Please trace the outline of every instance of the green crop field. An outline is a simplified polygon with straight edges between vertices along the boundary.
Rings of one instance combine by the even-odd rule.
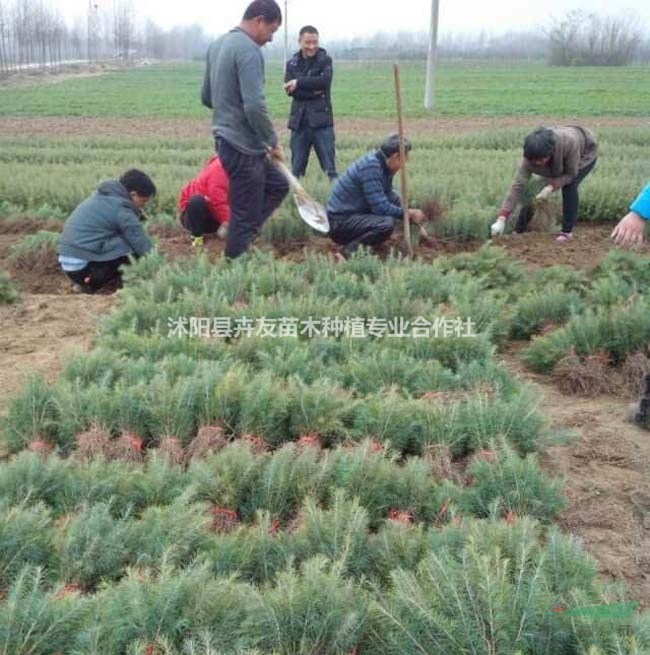
[[[27,213],[32,216],[63,218],[101,181],[134,166],[149,172],[157,183],[159,192],[151,211],[158,223],[175,224],[176,202],[181,187],[194,176],[213,151],[210,138],[110,137],[31,137],[17,135],[0,137],[0,216],[13,216]],[[489,222],[496,215],[513,175],[520,156],[520,147],[527,130],[519,128],[504,129],[458,136],[423,136],[416,139],[409,172],[411,203],[417,206],[434,199],[443,206],[448,220],[436,227],[443,235],[459,238],[486,239]],[[601,157],[597,169],[582,186],[581,221],[613,221],[621,216],[647,179],[650,168],[650,131],[642,128],[605,128],[600,131]],[[338,137],[338,165],[341,170],[374,145],[379,137],[344,134]],[[331,186],[313,160],[305,184],[315,197],[325,203]],[[285,203],[278,219],[269,226],[280,232],[289,222],[297,237],[305,237],[309,232],[294,216],[291,203]]]
[[[0,117],[22,117],[28,129],[30,117],[100,117],[138,120],[138,136],[121,136],[119,125],[92,136],[57,136],[55,127],[48,136],[0,135],[0,215],[24,214],[63,217],[101,180],[115,175],[121,170],[135,165],[151,173],[161,190],[152,213],[170,222],[179,190],[211,154],[212,144],[207,136],[211,113],[198,102],[203,66],[197,63],[171,67],[153,66],[96,76],[67,79],[54,83],[0,88]],[[416,205],[432,199],[442,203],[449,220],[442,229],[446,235],[485,239],[487,222],[495,215],[516,166],[524,135],[537,124],[535,115],[582,117],[588,126],[590,116],[646,116],[650,102],[646,68],[600,69],[560,69],[540,65],[442,64],[439,76],[439,110],[433,117],[422,109],[423,65],[408,62],[402,66],[406,113],[410,119],[429,115],[434,125],[436,116],[463,117],[504,116],[504,127],[461,135],[426,135],[426,125],[420,123],[412,159],[410,197]],[[644,127],[609,127],[598,130],[602,147],[601,164],[584,185],[582,220],[611,221],[619,217],[650,172],[650,131]],[[359,64],[347,62],[338,65],[334,93],[335,115],[368,120],[360,135],[346,128],[338,133],[338,157],[340,170],[375,145],[381,133],[373,127],[373,119],[394,118],[393,72],[390,63]],[[206,137],[158,136],[155,125],[148,126],[146,119],[204,119]],[[272,63],[267,70],[267,87],[270,111],[280,121],[286,116],[289,102],[281,89],[281,70]],[[328,182],[312,162],[306,184],[315,197],[325,202],[329,189]],[[529,127],[507,127],[507,118],[531,115]],[[294,224],[296,236],[305,236],[304,228]],[[286,145],[287,130],[281,134]]]
[[[562,480],[551,478],[541,463],[548,448],[573,439],[545,417],[538,387],[523,380],[500,355],[516,346],[521,361],[539,375],[551,375],[572,403],[571,392],[619,393],[640,381],[642,364],[650,364],[650,268],[645,254],[614,251],[586,270],[560,265],[533,270],[495,245],[427,261],[359,253],[341,265],[309,249],[310,233],[288,201],[265,227],[263,237],[273,245],[307,244],[298,262],[264,247],[231,263],[203,254],[174,258],[161,246],[129,267],[111,313],[102,318],[90,349],[67,358],[59,376],[35,375],[9,402],[0,427],[0,655],[640,655],[650,652],[650,614],[637,612],[624,585],[606,581],[578,539],[561,531],[557,521],[569,504]],[[57,238],[55,228],[98,182],[135,165],[150,173],[159,187],[151,222],[182,234],[174,211],[178,192],[213,151],[210,139],[179,130],[184,121],[210,120],[197,101],[203,67],[199,64],[141,69],[0,90],[0,217],[13,230],[24,219],[48,219],[48,229],[16,240],[7,250],[7,264],[44,269]],[[581,222],[619,219],[650,174],[647,68],[555,70],[537,65],[443,65],[439,81],[441,115],[467,117],[469,128],[460,133],[428,131],[420,120],[409,170],[411,204],[437,200],[445,217],[431,229],[447,241],[484,240],[516,166],[527,126],[507,124],[514,117],[542,115],[573,118],[638,117],[636,122],[599,128],[600,165],[582,187]],[[374,145],[394,109],[390,64],[337,66],[335,113],[360,120],[336,136],[340,169]],[[422,65],[402,66],[408,119],[421,118]],[[270,65],[267,73],[271,111],[278,120],[288,112],[278,68]],[[330,183],[313,165],[304,183],[318,199],[326,201]],[[0,303],[20,302],[22,291],[0,270]],[[505,124],[488,129],[476,118],[502,115]],[[90,117],[75,135],[67,117]]]
[[[539,64],[504,63],[504,64],[479,63],[441,64],[438,75],[438,113],[443,116],[508,116],[512,115],[595,116],[647,116],[650,103],[647,67],[603,68],[554,68]],[[198,101],[204,66],[197,64],[144,67],[92,77],[65,80],[51,84],[0,88],[0,116],[113,116],[136,117],[205,117],[207,112]],[[333,92],[335,114],[340,117],[377,118],[393,115],[394,110],[393,72],[391,63],[357,63],[343,62],[336,65]],[[423,107],[424,63],[401,63],[405,110],[409,118],[430,116]],[[283,71],[279,65],[273,62],[267,66],[267,94],[270,111],[276,117],[285,116],[287,109],[287,98],[282,89]]]

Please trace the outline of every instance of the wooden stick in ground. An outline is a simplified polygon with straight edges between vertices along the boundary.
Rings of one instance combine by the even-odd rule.
[[[401,172],[400,176],[401,180],[401,191],[403,211],[404,233],[408,251],[410,257],[414,256],[411,240],[407,185],[406,164],[406,154],[404,140],[404,134],[402,104],[402,98],[400,77],[398,64],[394,64],[394,73],[397,107],[400,160],[402,164]]]

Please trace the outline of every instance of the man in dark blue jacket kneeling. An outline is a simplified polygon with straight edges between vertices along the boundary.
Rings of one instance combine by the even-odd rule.
[[[86,293],[93,293],[114,279],[121,286],[120,266],[129,263],[129,256],[139,257],[151,251],[152,244],[142,225],[144,218],[142,210],[157,191],[152,180],[142,171],[133,169],[128,171],[118,180],[109,180],[101,183],[95,192],[78,206],[66,221],[59,242],[59,261],[63,270],[74,283]]]
[[[393,177],[402,167],[404,163],[400,158],[398,134],[394,134],[385,139],[378,150],[362,157],[352,164],[336,182],[327,206],[327,212],[330,225],[330,235],[333,241],[342,246],[342,254],[346,259],[361,245],[378,246],[387,240],[393,233],[397,220],[403,218],[402,201],[393,188]],[[422,224],[426,219],[421,210],[409,209],[409,219],[417,224]],[[405,138],[405,156],[407,160],[412,147],[410,142]]]

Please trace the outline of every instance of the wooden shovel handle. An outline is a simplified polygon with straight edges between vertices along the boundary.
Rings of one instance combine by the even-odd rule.
[[[400,173],[402,196],[403,216],[404,234],[408,251],[410,258],[414,255],[411,241],[410,218],[408,208],[408,198],[406,156],[404,142],[404,132],[402,102],[402,91],[399,70],[399,66],[396,62],[394,65],[394,73],[396,100],[397,107],[398,131],[400,151],[401,169]]]
[[[303,187],[295,176],[291,172],[284,162],[280,161],[276,159],[272,158],[273,163],[284,176],[287,180],[289,184],[291,191],[302,197],[306,196],[306,193]]]

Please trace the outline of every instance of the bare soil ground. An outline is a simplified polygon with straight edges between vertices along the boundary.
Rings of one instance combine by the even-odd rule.
[[[114,303],[114,296],[103,295],[91,296],[51,293],[22,294],[18,304],[0,307],[0,323],[2,327],[0,338],[0,415],[6,413],[13,394],[19,392],[30,376],[37,374],[44,376],[47,381],[54,381],[60,373],[71,353],[89,349],[96,332],[98,319],[109,312]]]
[[[12,117],[0,118],[0,135],[9,136],[20,134],[24,136],[60,136],[93,137],[98,136],[145,137],[155,136],[179,139],[188,138],[210,138],[210,119],[206,109],[206,119],[115,118],[93,117]],[[515,116],[511,117],[439,117],[408,119],[408,132],[411,137],[467,133],[495,128],[524,127],[562,122],[571,122],[570,118]],[[337,135],[381,137],[396,129],[395,120],[389,119],[338,118],[336,123]],[[629,117],[595,117],[589,119],[589,125],[595,129],[603,127],[650,127],[650,119]],[[280,134],[286,132],[286,120],[278,120],[275,127]]]
[[[587,550],[599,563],[601,572],[612,580],[624,580],[630,588],[632,596],[646,608],[650,607],[650,434],[625,420],[629,400],[605,396],[594,398],[569,397],[558,390],[546,377],[534,374],[524,368],[516,354],[511,352],[503,358],[510,369],[522,379],[538,386],[542,409],[555,429],[575,431],[577,438],[571,444],[549,448],[542,458],[542,464],[548,472],[565,480],[565,491],[569,503],[560,520],[561,527],[581,540]]]
[[[56,84],[71,79],[99,76],[111,71],[120,70],[124,68],[112,62],[99,62],[95,64],[82,63],[64,64],[58,69],[54,68],[45,69],[37,68],[25,69],[15,72],[0,74],[0,87],[22,87],[46,84]]]
[[[505,247],[511,256],[522,261],[530,269],[556,265],[568,266],[588,271],[597,267],[612,249],[612,242],[608,239],[614,226],[610,225],[587,225],[579,223],[575,230],[574,237],[571,241],[560,245],[555,242],[555,235],[551,233],[534,233],[518,234],[514,233],[493,241],[494,244]],[[638,252],[650,253],[650,246],[646,244],[638,248]]]

